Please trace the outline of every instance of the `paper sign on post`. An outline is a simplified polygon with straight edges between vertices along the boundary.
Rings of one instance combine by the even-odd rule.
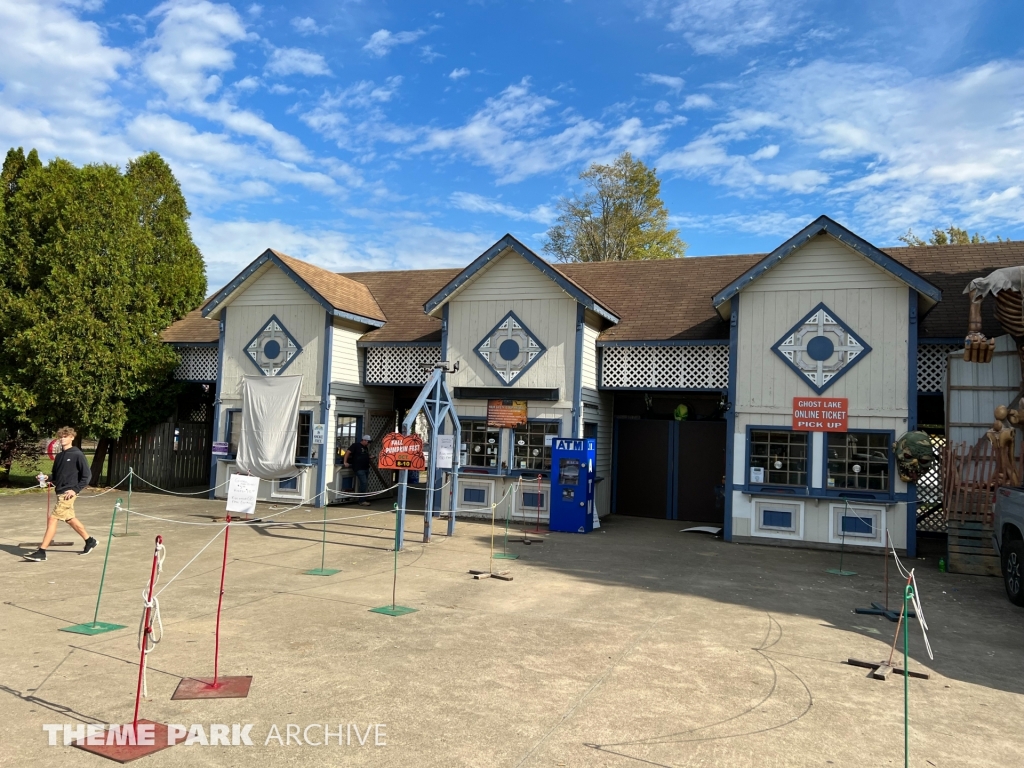
[[[454,445],[454,435],[437,435],[435,439],[437,450],[436,467],[442,469],[451,469],[453,465]]]
[[[230,513],[239,513],[254,516],[259,487],[259,477],[235,474],[230,479],[226,511]]]
[[[325,424],[314,424],[312,428],[312,443],[315,445],[325,445]]]

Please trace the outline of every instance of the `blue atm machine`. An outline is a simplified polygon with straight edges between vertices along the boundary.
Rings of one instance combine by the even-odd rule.
[[[579,533],[587,533],[593,530],[594,500],[594,479],[596,455],[596,439],[572,439],[555,437],[552,441],[552,459],[550,517],[549,527],[551,531]]]

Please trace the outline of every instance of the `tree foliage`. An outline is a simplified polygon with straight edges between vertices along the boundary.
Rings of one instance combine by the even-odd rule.
[[[989,242],[987,238],[976,232],[972,235],[966,230],[951,224],[946,230],[934,228],[927,242],[914,234],[911,228],[904,234],[897,238],[907,245],[916,247],[928,245],[936,246],[943,245],[962,245]],[[996,242],[1010,241],[997,235]]]
[[[686,245],[679,237],[679,230],[668,228],[668,213],[660,196],[660,182],[655,171],[626,151],[610,165],[593,164],[579,176],[587,185],[582,195],[561,199],[558,204],[559,213],[556,224],[548,231],[544,251],[561,262],[580,262],[677,258],[685,255]]]
[[[1,176],[3,201],[0,207],[0,338],[4,339],[5,353],[0,360],[0,427],[10,432],[43,429],[68,424],[97,437],[118,437],[133,406],[164,385],[178,360],[174,350],[160,341],[160,331],[201,303],[206,287],[204,264],[187,226],[189,212],[176,179],[158,153],[149,153],[130,162],[123,174],[116,166],[102,164],[79,167],[59,158],[43,166],[34,150],[26,156],[21,149],[8,151]]]

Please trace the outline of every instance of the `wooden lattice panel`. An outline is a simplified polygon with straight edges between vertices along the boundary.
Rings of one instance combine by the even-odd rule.
[[[370,347],[366,349],[366,383],[388,385],[421,385],[426,383],[431,367],[440,360],[440,346],[410,346],[390,347]]]
[[[947,372],[947,359],[950,352],[963,348],[963,343],[959,344],[922,344],[918,346],[917,365],[917,388],[919,392],[936,393],[941,393],[945,391]]]
[[[213,382],[217,381],[219,358],[219,347],[212,347],[181,346],[176,348],[180,358],[180,362],[172,377],[178,380],[200,382]]]
[[[602,347],[602,364],[601,389],[727,389],[729,381],[729,346],[723,345],[632,346]]]

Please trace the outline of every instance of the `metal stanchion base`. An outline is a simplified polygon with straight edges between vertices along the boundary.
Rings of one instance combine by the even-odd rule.
[[[174,700],[207,699],[220,698],[247,698],[252,680],[252,676],[226,676],[218,678],[216,687],[213,687],[213,678],[183,678],[180,682],[170,699]]]
[[[319,576],[331,576],[342,571],[338,569],[316,568],[302,572],[306,575]]]
[[[125,625],[120,625],[103,622],[89,622],[70,626],[58,629],[60,631],[88,635],[96,635],[125,628]]]
[[[85,743],[85,739],[75,742],[73,746],[84,751],[96,754],[122,764],[127,763],[170,747],[167,735],[167,726],[161,723],[140,719],[137,724],[154,726],[151,740],[153,744],[139,745],[128,744],[122,745],[113,744],[91,745]],[[131,724],[126,724],[125,728],[131,729]]]
[[[890,674],[895,674],[898,676],[904,676],[904,669],[900,666],[889,666],[887,662],[880,661],[874,662],[850,658],[847,662],[848,665],[871,669],[868,677],[881,680],[886,680]],[[929,679],[930,675],[927,673],[917,672],[912,670],[906,673],[908,676],[921,679]]]
[[[495,553],[493,556],[494,559],[498,559],[515,560],[519,558],[519,554],[507,553]]]
[[[385,606],[369,609],[370,612],[391,616],[400,616],[410,614],[417,611],[419,609],[396,605],[387,605]]]
[[[475,570],[470,570],[469,573],[476,579],[484,579],[491,578],[503,581],[512,581],[513,578],[508,571],[494,572]]]
[[[893,622],[898,621],[902,611],[894,609],[886,609],[882,604],[873,602],[871,608],[856,608],[854,613],[869,615],[881,615]],[[916,618],[916,613],[911,609],[908,613],[909,618]]]
[[[826,572],[834,575],[845,576],[850,576],[857,575],[857,572],[838,569],[826,569]]]

